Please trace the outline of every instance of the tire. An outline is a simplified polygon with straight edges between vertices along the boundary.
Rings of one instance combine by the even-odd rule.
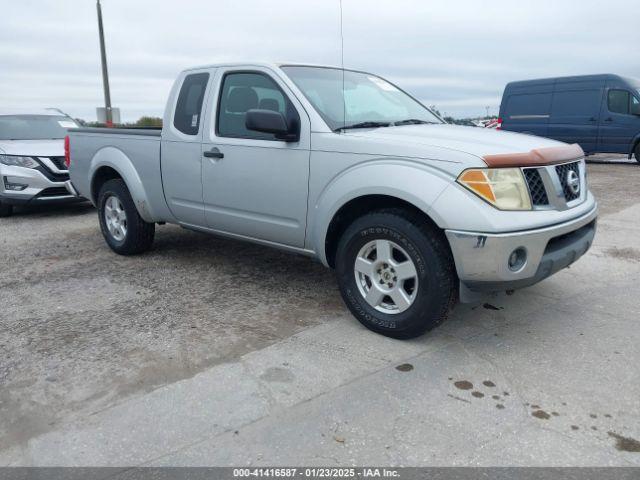
[[[113,179],[108,181],[101,187],[98,198],[98,213],[101,230],[106,242],[113,251],[121,255],[132,255],[144,252],[151,248],[155,232],[155,224],[146,222],[140,217],[127,187],[122,179]]]
[[[635,157],[637,162],[640,163],[640,142],[636,145],[635,152]]]
[[[457,293],[457,278],[451,253],[446,239],[436,227],[426,223],[422,217],[400,209],[389,209],[371,213],[359,218],[350,225],[343,234],[338,245],[336,260],[336,271],[342,297],[353,315],[366,327],[373,331],[392,338],[405,339],[417,337],[441,324],[447,317],[449,311],[455,302]],[[380,291],[374,290],[374,281],[382,284],[383,297],[379,304]],[[373,302],[368,302],[365,296],[371,293]],[[386,255],[384,251],[390,251],[392,255]],[[390,258],[390,262],[384,262],[384,258]],[[390,291],[393,295],[383,295]]]
[[[10,217],[13,213],[13,207],[12,205],[8,205],[1,202],[0,203],[0,218],[6,217]]]

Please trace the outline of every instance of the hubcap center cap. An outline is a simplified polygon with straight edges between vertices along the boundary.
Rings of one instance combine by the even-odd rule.
[[[382,287],[390,288],[394,288],[396,284],[397,278],[395,270],[389,263],[380,263],[376,268],[377,278],[378,284]]]

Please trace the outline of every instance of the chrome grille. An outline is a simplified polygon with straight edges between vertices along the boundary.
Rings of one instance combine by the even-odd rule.
[[[577,205],[582,200],[586,199],[587,191],[584,162],[580,160],[558,165],[548,165],[536,167],[525,167],[521,169],[529,191],[533,209],[540,210],[554,209],[562,211]],[[570,180],[575,180],[575,176],[570,173],[575,173],[581,184],[576,194],[569,184]]]
[[[523,169],[523,171],[529,190],[533,206],[544,206],[549,205],[549,201],[544,183],[538,169],[532,168],[527,169]]]
[[[567,171],[572,170],[580,177],[579,166],[579,162],[575,162],[561,165],[557,165],[555,168],[559,180],[562,187],[565,199],[569,202],[579,198],[580,194],[579,192],[577,193],[572,192],[568,185],[567,180]]]
[[[52,157],[48,157],[55,165],[58,169],[63,170],[67,170],[67,167],[65,163],[65,157],[63,156],[56,156]]]

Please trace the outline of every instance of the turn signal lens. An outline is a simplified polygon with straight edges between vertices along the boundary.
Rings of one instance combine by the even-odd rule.
[[[516,168],[502,168],[500,169],[473,169],[464,171],[458,178],[459,183],[477,195],[497,208],[503,210],[531,210],[532,207],[526,182],[520,169]]]

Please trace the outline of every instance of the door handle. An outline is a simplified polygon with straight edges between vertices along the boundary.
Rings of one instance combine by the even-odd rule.
[[[609,117],[604,120],[607,122],[611,122],[613,121],[612,117]]]
[[[217,148],[215,147],[210,150],[203,153],[204,156],[208,158],[213,158],[220,159],[224,158],[224,154]]]
[[[592,117],[588,120],[591,122],[595,122],[597,119],[594,117]]]

